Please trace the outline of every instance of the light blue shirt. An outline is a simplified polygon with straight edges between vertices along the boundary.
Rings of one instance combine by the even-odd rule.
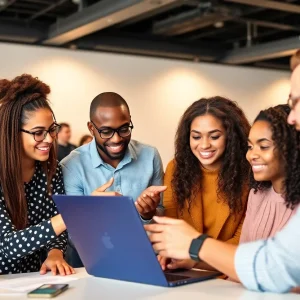
[[[107,182],[113,177],[115,183],[106,191],[114,191],[126,196],[130,196],[135,201],[146,188],[153,185],[163,185],[163,168],[160,156],[156,148],[141,143],[133,140],[129,143],[127,151],[124,157],[116,169],[103,161],[98,152],[94,138],[91,143],[82,146],[74,150],[65,158],[61,162],[63,173],[65,189],[67,195],[90,195],[93,191]]]
[[[277,233],[275,237],[267,239],[239,245],[235,257],[235,266],[237,274],[240,280],[245,287],[251,290],[257,291],[276,292],[281,293],[288,292],[292,287],[300,286],[300,208],[296,213],[284,228],[284,229]]]

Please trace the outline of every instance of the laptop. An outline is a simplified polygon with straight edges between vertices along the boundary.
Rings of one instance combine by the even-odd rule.
[[[53,198],[60,213],[61,213],[73,242],[88,273],[93,276],[111,279],[133,282],[167,287],[171,287],[212,279],[220,275],[220,272],[188,270],[164,272],[160,265],[133,201],[131,197],[82,196],[54,195]]]

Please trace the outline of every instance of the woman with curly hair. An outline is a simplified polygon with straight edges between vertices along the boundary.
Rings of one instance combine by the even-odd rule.
[[[49,86],[30,75],[25,74],[15,78],[11,81],[7,80],[0,80],[0,197],[0,274],[30,272],[40,271],[43,275],[49,270],[54,274],[66,275],[74,273],[74,269],[67,264],[63,257],[67,244],[67,237],[66,228],[61,216],[58,212],[51,196],[53,194],[64,194],[64,188],[61,168],[57,165],[56,154],[56,139],[59,128],[46,96],[51,92]]]
[[[251,184],[252,188],[249,195],[246,216],[243,227],[240,242],[241,243],[263,239],[274,236],[280,230],[284,227],[294,213],[300,202],[300,133],[286,121],[290,111],[289,105],[278,105],[261,111],[255,120],[249,134],[247,158],[252,167],[254,177]]]
[[[214,238],[234,244],[238,244],[245,212],[247,199],[249,191],[250,167],[246,159],[247,145],[247,139],[250,129],[250,125],[243,112],[233,101],[221,97],[203,98],[193,103],[184,113],[178,127],[175,143],[175,158],[167,166],[164,183],[168,188],[164,195],[163,203],[165,208],[165,216],[183,219],[191,225],[198,231],[205,233]],[[166,260],[158,257],[163,268],[195,267],[195,262],[173,262],[166,264]]]

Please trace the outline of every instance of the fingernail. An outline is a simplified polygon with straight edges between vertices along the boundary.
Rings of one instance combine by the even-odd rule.
[[[144,199],[146,196],[146,194],[143,194]]]

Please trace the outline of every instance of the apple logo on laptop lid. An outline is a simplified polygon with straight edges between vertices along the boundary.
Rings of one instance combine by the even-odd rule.
[[[106,249],[113,249],[114,247],[113,243],[111,242],[111,238],[106,231],[105,233],[102,237],[101,240],[102,238],[102,242],[103,244]]]

